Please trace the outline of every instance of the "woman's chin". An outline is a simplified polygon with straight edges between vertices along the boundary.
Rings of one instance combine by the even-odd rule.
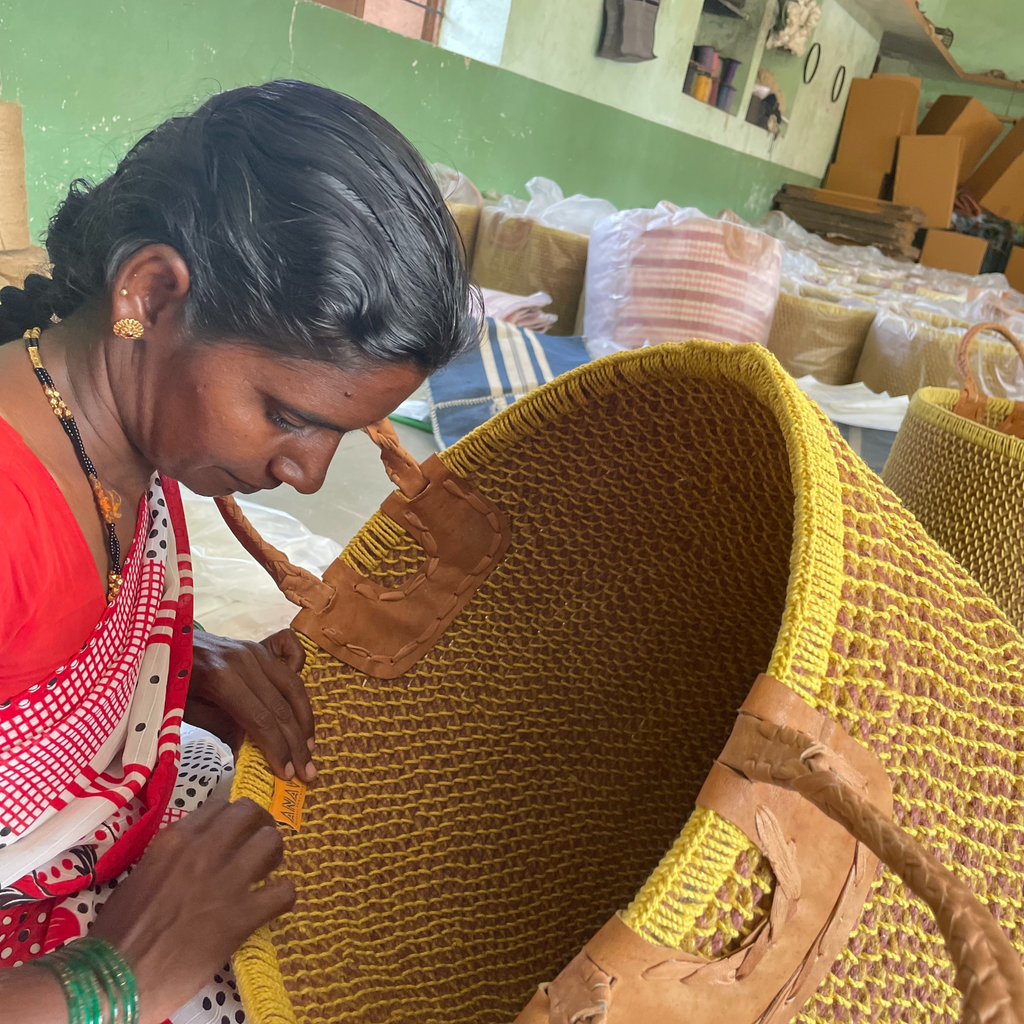
[[[187,473],[177,478],[178,482],[195,494],[206,497],[226,497],[236,494],[253,494],[259,489],[247,485],[228,471],[217,468],[208,468],[195,473]]]

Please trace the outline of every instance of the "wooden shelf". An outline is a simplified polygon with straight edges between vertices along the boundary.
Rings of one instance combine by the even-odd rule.
[[[880,51],[882,56],[907,61],[927,67],[934,78],[950,81],[963,81],[995,88],[1024,91],[1024,81],[995,77],[989,74],[972,74],[964,71],[934,30],[933,26],[917,6],[916,0],[853,0],[858,6],[877,21],[883,30]]]
[[[958,76],[962,80],[971,82],[976,84],[1017,90],[1024,88],[1024,83],[1016,80],[996,77],[989,74],[973,74],[965,72],[936,33],[933,26],[921,11],[914,0],[903,0],[905,5],[930,40],[940,56]]]
[[[740,18],[744,20],[749,20],[749,16],[745,11],[731,3],[730,0],[704,0],[703,7],[703,12],[721,16]]]

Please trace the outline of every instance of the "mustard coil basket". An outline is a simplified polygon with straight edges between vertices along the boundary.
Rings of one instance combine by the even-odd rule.
[[[968,357],[979,331],[1002,333],[1024,360],[1024,347],[1007,329],[996,324],[979,324],[963,335],[957,354],[957,365],[964,381],[964,389],[923,388],[914,395],[884,469],[884,479],[940,546],[950,553],[974,576],[1020,631],[1024,629],[1024,403],[985,395],[980,390]]]
[[[877,1022],[1021,1024],[1024,989],[1018,954],[1024,943],[1023,640],[980,587],[934,543],[762,346],[693,342],[624,353],[586,365],[533,392],[422,467],[423,479],[383,440],[389,472],[401,486],[322,577],[309,578],[257,540],[226,502],[228,521],[303,609],[295,621],[309,651],[305,675],[316,718],[318,780],[306,791],[301,828],[287,833],[282,874],[297,885],[297,908],[254,935],[233,958],[247,1013],[258,1024],[358,1021],[362,1024],[709,1024]],[[243,746],[233,792],[270,807],[279,789],[259,752]],[[455,595],[422,619],[419,597],[433,587]],[[467,525],[425,507],[432,494]]]

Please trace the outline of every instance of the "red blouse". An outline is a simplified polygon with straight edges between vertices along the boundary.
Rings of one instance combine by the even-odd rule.
[[[106,609],[106,597],[93,555],[72,512],[53,477],[8,423],[0,418],[0,703],[45,678],[80,649]]]

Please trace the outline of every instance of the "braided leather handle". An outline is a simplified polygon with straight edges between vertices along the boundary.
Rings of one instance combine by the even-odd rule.
[[[983,323],[974,325],[965,332],[958,345],[956,352],[956,360],[958,371],[964,383],[960,396],[952,412],[977,423],[983,423],[989,396],[981,392],[969,362],[969,350],[974,340],[980,332],[987,330],[999,333],[1011,343],[1024,362],[1024,345],[1015,335],[1002,325],[995,323]],[[998,428],[999,432],[1024,438],[1024,403],[1016,403],[1013,411]]]
[[[217,497],[214,501],[230,530],[243,547],[272,577],[280,590],[292,603],[316,613],[323,612],[332,603],[337,591],[309,571],[291,563],[285,554],[265,540],[250,523],[234,499],[230,497]],[[425,489],[427,481],[420,466],[400,443],[396,430],[387,418],[364,429],[380,450],[382,463],[389,478],[407,498],[413,498]]]
[[[826,752],[806,735],[762,721],[758,726],[766,740],[793,748],[799,755],[780,762],[751,762],[743,767],[749,776],[798,792],[854,836],[894,871],[933,912],[956,969],[955,983],[962,995],[962,1024],[1024,1024],[1024,971],[1018,954],[990,913],[982,906],[972,891],[913,839],[832,772]]]

